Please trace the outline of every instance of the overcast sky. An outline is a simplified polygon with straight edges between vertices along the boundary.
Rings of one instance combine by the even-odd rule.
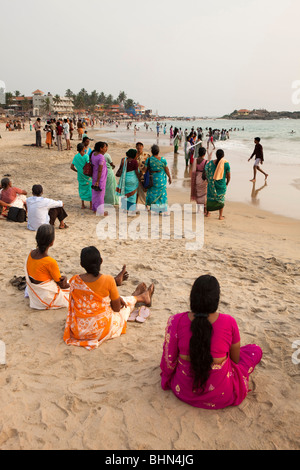
[[[95,90],[116,96],[124,90],[129,97],[162,115],[203,116],[219,116],[240,108],[296,111],[300,108],[292,102],[292,83],[300,79],[300,35],[299,30],[300,0],[177,0],[52,0],[48,2],[41,0],[14,0],[1,3],[1,58],[0,79],[5,82],[7,91],[20,90],[21,94],[30,95],[38,88],[45,92],[63,95],[68,88],[77,93],[83,87],[89,92]]]

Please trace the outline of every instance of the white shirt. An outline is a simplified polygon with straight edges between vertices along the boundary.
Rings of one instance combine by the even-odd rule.
[[[32,197],[27,198],[26,204],[27,204],[28,218],[27,229],[35,231],[43,224],[49,224],[50,218],[48,213],[51,208],[63,207],[63,202],[45,198],[43,197],[32,196]]]
[[[69,124],[67,123],[65,123],[63,124],[64,134],[68,134],[69,132]]]

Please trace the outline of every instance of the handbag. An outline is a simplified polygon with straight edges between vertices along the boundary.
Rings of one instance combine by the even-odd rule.
[[[7,219],[12,221],[22,223],[26,221],[26,213],[25,209],[14,207],[10,207],[8,212]]]
[[[121,162],[119,168],[116,173],[116,177],[121,177],[123,169],[123,165],[124,163],[121,159]]]
[[[91,162],[91,155],[89,158],[89,161],[85,163],[84,167],[83,168],[83,174],[86,176],[92,177],[93,175],[93,166]]]
[[[146,189],[153,187],[153,176],[151,172],[150,165],[150,159],[149,162],[149,166],[146,171],[144,175],[143,187]]]

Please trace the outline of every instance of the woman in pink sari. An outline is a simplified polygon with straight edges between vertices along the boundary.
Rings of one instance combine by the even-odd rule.
[[[191,311],[174,315],[170,317],[167,325],[161,365],[161,385],[164,390],[172,390],[177,398],[193,406],[208,409],[220,409],[229,406],[237,406],[245,399],[249,391],[249,376],[262,358],[262,349],[256,345],[247,345],[240,348],[240,338],[238,326],[233,317],[217,312],[220,295],[220,288],[217,279],[212,276],[206,275],[198,278],[193,285],[190,297]]]
[[[92,182],[92,208],[93,212],[101,216],[109,214],[104,211],[104,202],[106,185],[107,175],[107,168],[106,161],[104,156],[107,151],[108,147],[107,143],[103,142],[97,142],[93,151],[90,158],[93,167]]]
[[[205,214],[206,212],[206,208],[207,186],[207,181],[202,178],[205,167],[207,160],[204,158],[207,150],[203,147],[199,147],[198,157],[194,159],[192,166],[191,179],[191,201],[196,201],[197,206],[204,205]]]

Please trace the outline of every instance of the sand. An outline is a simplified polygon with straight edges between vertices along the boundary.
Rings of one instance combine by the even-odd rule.
[[[78,141],[74,139],[72,152],[24,147],[34,141],[34,131],[5,132],[3,123],[0,128],[0,176],[10,174],[14,185],[29,191],[33,183],[43,184],[45,196],[63,200],[68,214],[68,230],[56,230],[56,240],[50,254],[56,258],[63,274],[69,276],[82,272],[79,262],[80,251],[84,246],[95,245],[100,249],[104,261],[102,271],[115,276],[125,262],[130,276],[120,289],[122,295],[130,295],[139,281],[156,284],[150,318],[143,324],[129,323],[126,335],[103,344],[99,349],[92,351],[65,345],[62,338],[67,311],[32,311],[24,295],[8,282],[15,275],[23,275],[26,256],[35,245],[35,233],[27,230],[25,225],[0,220],[1,273],[0,278],[1,297],[0,338],[6,345],[6,365],[0,366],[0,399],[1,403],[0,446],[2,450],[37,449],[174,450],[226,449],[299,449],[299,365],[292,362],[293,342],[300,339],[299,322],[299,221],[272,214],[246,204],[227,202],[224,213],[226,219],[220,223],[215,213],[205,221],[205,244],[202,250],[192,251],[185,250],[185,240],[98,240],[95,231],[99,220],[87,209],[81,211],[77,188],[76,174],[69,169]],[[234,316],[239,324],[242,344],[255,343],[262,347],[265,356],[250,378],[250,393],[240,406],[217,411],[195,409],[175,398],[172,392],[164,392],[160,386],[160,365],[165,328],[169,315],[188,310],[188,302],[191,285],[198,275],[211,273],[218,278],[222,290],[220,311]],[[114,142],[109,144],[109,152],[116,164],[132,144]],[[189,203],[189,192],[169,187],[169,202]]]

